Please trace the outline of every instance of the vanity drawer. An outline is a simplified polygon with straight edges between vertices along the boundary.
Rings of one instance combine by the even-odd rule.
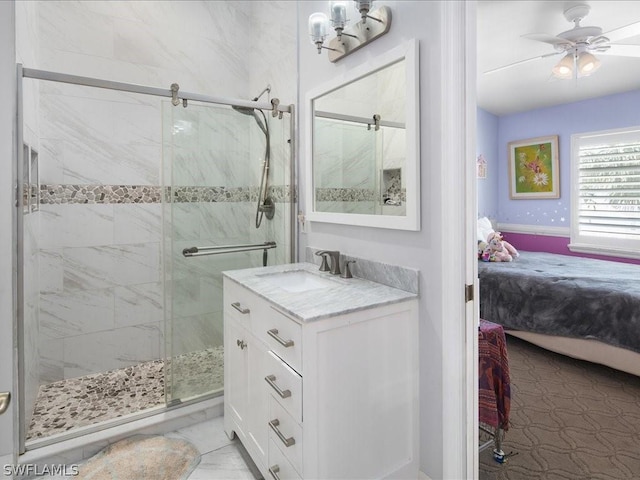
[[[286,411],[275,399],[271,398],[269,408],[269,436],[270,442],[274,442],[287,459],[299,474],[302,470],[302,428]]]
[[[289,366],[302,375],[302,326],[298,323],[284,314],[270,306],[264,310],[264,318],[253,317],[252,322],[252,329],[255,334],[268,345],[269,349],[286,362]]]
[[[270,393],[297,422],[302,423],[302,378],[284,362],[272,352],[268,352],[267,359],[265,382],[270,385],[266,388]]]
[[[301,480],[301,477],[277,446],[273,440],[269,440],[269,450],[268,467],[270,475],[270,478],[264,480]]]
[[[247,328],[250,328],[252,313],[254,315],[257,307],[255,295],[243,287],[239,286],[234,282],[225,279],[223,292],[224,310],[225,314],[235,319]]]

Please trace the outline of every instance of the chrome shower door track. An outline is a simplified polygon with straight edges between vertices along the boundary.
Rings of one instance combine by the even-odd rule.
[[[22,77],[85,86],[156,96],[174,98],[174,91],[170,88],[161,88],[106,80],[94,78],[28,68],[23,68],[19,65],[22,70]],[[179,98],[185,100],[189,100],[208,103],[268,110],[272,110],[276,109],[277,112],[290,112],[290,105],[275,105],[265,102],[256,102],[239,99],[206,95],[179,91]]]

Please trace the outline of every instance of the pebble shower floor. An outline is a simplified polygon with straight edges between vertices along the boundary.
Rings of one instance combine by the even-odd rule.
[[[66,432],[72,429],[103,422],[165,404],[165,360],[156,360],[124,368],[51,383],[40,387],[27,435],[27,441],[39,439]],[[203,385],[207,385],[206,391],[214,391],[223,387],[223,347],[219,346],[174,357],[175,365],[173,373],[179,381],[174,383],[173,398],[185,398],[202,393]]]

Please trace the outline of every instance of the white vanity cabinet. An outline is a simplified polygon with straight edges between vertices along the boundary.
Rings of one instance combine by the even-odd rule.
[[[225,340],[225,430],[230,436],[235,432],[266,479],[341,479],[418,478],[418,403],[417,300],[412,298],[319,319],[306,321],[230,279],[224,278]],[[330,295],[323,301],[332,302]]]

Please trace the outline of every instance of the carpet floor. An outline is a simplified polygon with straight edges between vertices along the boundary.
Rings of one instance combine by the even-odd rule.
[[[607,480],[640,479],[640,378],[602,366],[556,354],[507,335],[508,350],[511,378],[511,403],[510,428],[504,437],[503,449],[507,454],[514,453],[504,465],[493,461],[491,448],[480,453],[480,480]]]

